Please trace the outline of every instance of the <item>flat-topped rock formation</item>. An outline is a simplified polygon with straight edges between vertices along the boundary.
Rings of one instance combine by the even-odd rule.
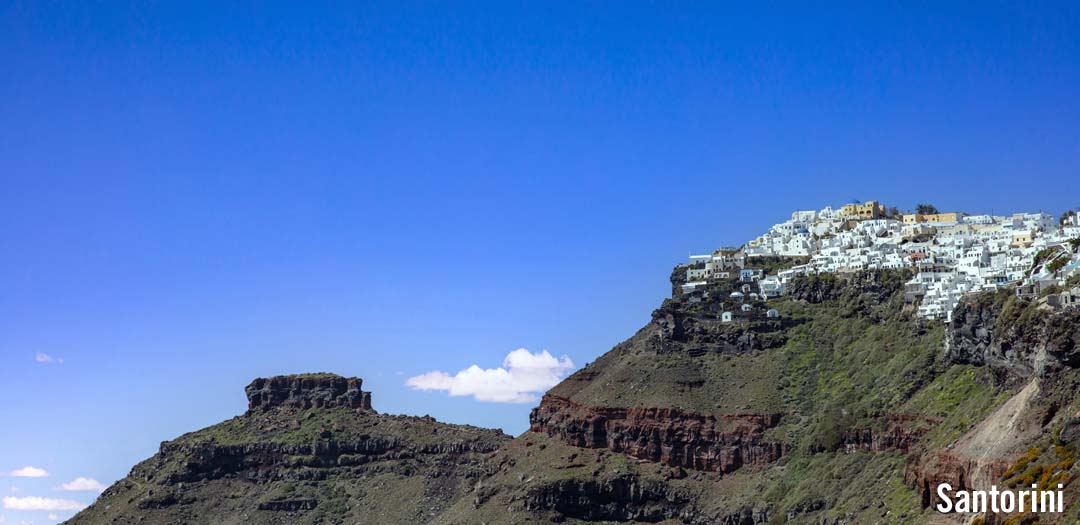
[[[249,404],[249,411],[279,407],[286,407],[298,409],[339,407],[371,410],[371,393],[362,391],[362,379],[354,377],[348,378],[328,373],[285,375],[266,378],[257,378],[245,388]]]

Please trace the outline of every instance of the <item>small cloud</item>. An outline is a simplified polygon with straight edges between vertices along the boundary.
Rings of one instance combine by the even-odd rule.
[[[19,491],[19,489],[17,486],[13,485],[12,484],[9,488],[9,490],[10,492],[15,493]]]
[[[2,502],[3,508],[9,510],[31,510],[52,511],[81,510],[87,506],[84,504],[73,500],[35,497],[3,497]]]
[[[59,365],[64,363],[64,359],[60,357],[55,357],[48,354],[41,352],[35,353],[35,359],[38,363],[49,364],[57,364]]]
[[[31,466],[27,466],[13,471],[9,474],[14,477],[40,478],[49,476],[46,470]]]
[[[504,360],[503,367],[484,370],[475,364],[452,375],[442,371],[434,371],[408,378],[405,383],[411,389],[429,391],[446,391],[452,396],[473,396],[477,401],[505,403],[528,403],[536,400],[537,395],[556,385],[575,364],[567,357],[556,358],[545,350],[535,354],[522,347],[509,353]]]
[[[81,477],[77,477],[77,478],[67,483],[65,483],[55,488],[55,490],[64,491],[90,491],[101,492],[105,490],[105,486],[93,478]]]
[[[58,515],[53,513],[51,513],[47,515],[47,519],[51,520],[52,521],[57,521],[60,519]]]

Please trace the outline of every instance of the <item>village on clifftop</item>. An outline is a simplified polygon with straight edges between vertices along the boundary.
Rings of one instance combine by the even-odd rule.
[[[753,295],[763,301],[783,295],[787,285],[795,276],[822,273],[847,273],[868,270],[911,269],[916,273],[905,285],[905,300],[916,305],[919,317],[950,322],[954,308],[965,294],[1014,286],[1018,295],[1036,298],[1050,308],[1080,307],[1080,211],[1069,211],[1056,218],[1045,212],[998,215],[970,215],[960,212],[940,212],[932,205],[919,205],[914,212],[904,213],[875,201],[851,202],[838,209],[828,206],[820,210],[794,211],[789,219],[773,226],[765,233],[739,248],[720,248],[707,255],[692,255],[686,268],[686,282],[679,289],[690,301],[704,293],[711,280],[726,279],[737,271],[739,279],[757,289]],[[788,257],[800,263],[771,275],[755,267],[754,260],[765,257]]]

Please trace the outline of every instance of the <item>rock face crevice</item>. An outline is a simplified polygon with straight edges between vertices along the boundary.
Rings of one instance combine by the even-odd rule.
[[[276,407],[288,407],[298,409],[343,407],[357,409],[371,410],[371,394],[361,390],[362,380],[355,377],[347,378],[331,374],[303,374],[256,379],[245,388],[249,406],[249,411],[270,409]]]
[[[749,465],[762,466],[777,460],[787,453],[787,444],[764,438],[764,431],[779,424],[781,417],[780,413],[764,414],[755,413],[706,415],[670,408],[627,408],[593,407],[548,394],[530,415],[531,431],[544,433],[572,446],[588,448],[603,448],[637,458],[690,469],[728,473]]]

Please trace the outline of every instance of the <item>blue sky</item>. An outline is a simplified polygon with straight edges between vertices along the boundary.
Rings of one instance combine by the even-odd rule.
[[[1003,5],[977,10],[960,3],[731,6],[657,3],[463,3],[391,2],[339,5],[256,3],[133,3],[15,2],[0,7],[0,287],[0,395],[6,401],[0,439],[0,496],[92,500],[94,493],[53,490],[81,475],[109,484],[156,450],[159,442],[238,414],[246,408],[242,389],[254,376],[322,370],[363,377],[378,410],[524,431],[531,403],[494,403],[407,388],[405,379],[426,372],[498,367],[518,347],[586,363],[638,329],[668,292],[667,274],[689,253],[744,242],[795,210],[872,198],[907,209],[921,201],[968,212],[1059,211],[1080,205],[1080,13],[1076,4]],[[50,522],[46,511],[0,510],[9,521]],[[11,471],[29,465],[48,471],[46,478],[12,477]],[[65,362],[39,363],[39,352]]]

